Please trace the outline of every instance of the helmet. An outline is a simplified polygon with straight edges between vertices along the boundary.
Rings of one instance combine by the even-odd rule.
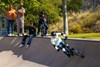
[[[52,31],[54,32],[51,32],[51,36],[56,36],[56,32]]]

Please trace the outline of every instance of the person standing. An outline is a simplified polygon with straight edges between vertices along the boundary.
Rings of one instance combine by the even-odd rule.
[[[37,33],[39,37],[40,33],[40,29],[42,24],[43,24],[44,20],[44,17],[47,22],[47,16],[46,16],[44,11],[41,11],[39,17],[38,28],[38,32]]]
[[[24,35],[24,20],[25,8],[23,7],[23,3],[21,3],[19,8],[17,10],[17,28],[18,36],[20,36],[20,26],[22,30],[22,35]]]
[[[14,34],[13,35],[14,29],[14,23],[16,20],[16,15],[17,17],[16,11],[13,7],[12,3],[11,5],[10,3],[9,8],[8,10],[4,10],[3,8],[3,11],[7,18],[8,23],[7,26],[7,30],[8,36],[13,36]]]
[[[45,29],[44,34],[43,36],[47,36],[48,28],[48,26],[46,18],[44,17],[40,27],[41,32],[43,32],[42,29]],[[42,35],[41,34],[41,36],[42,36]]]

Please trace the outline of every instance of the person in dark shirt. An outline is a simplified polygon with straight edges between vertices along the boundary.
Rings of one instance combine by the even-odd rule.
[[[31,44],[32,38],[36,36],[36,28],[34,23],[32,22],[34,21],[30,21],[30,26],[28,27],[29,33],[23,36],[21,44],[19,47],[21,48],[21,47],[25,46],[25,43],[28,36],[29,36],[28,42],[27,43],[26,48],[29,48],[30,44]]]
[[[42,30],[44,28],[45,29],[44,34],[43,36],[47,36],[48,28],[48,26],[46,18],[43,18],[42,25],[41,23],[40,30]]]
[[[42,25],[44,21],[44,17],[47,21],[47,16],[46,16],[44,11],[41,11],[39,16],[38,29],[38,30],[37,34],[40,35],[40,33],[41,25]]]

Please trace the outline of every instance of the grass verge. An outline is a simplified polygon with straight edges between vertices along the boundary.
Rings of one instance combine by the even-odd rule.
[[[100,33],[87,33],[83,34],[73,34],[67,36],[70,38],[82,38],[95,39],[100,39]]]

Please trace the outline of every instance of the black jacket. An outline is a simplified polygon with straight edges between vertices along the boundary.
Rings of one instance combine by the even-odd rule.
[[[36,36],[36,27],[34,26],[30,26],[28,27],[29,33],[29,35],[32,34],[35,36]]]

